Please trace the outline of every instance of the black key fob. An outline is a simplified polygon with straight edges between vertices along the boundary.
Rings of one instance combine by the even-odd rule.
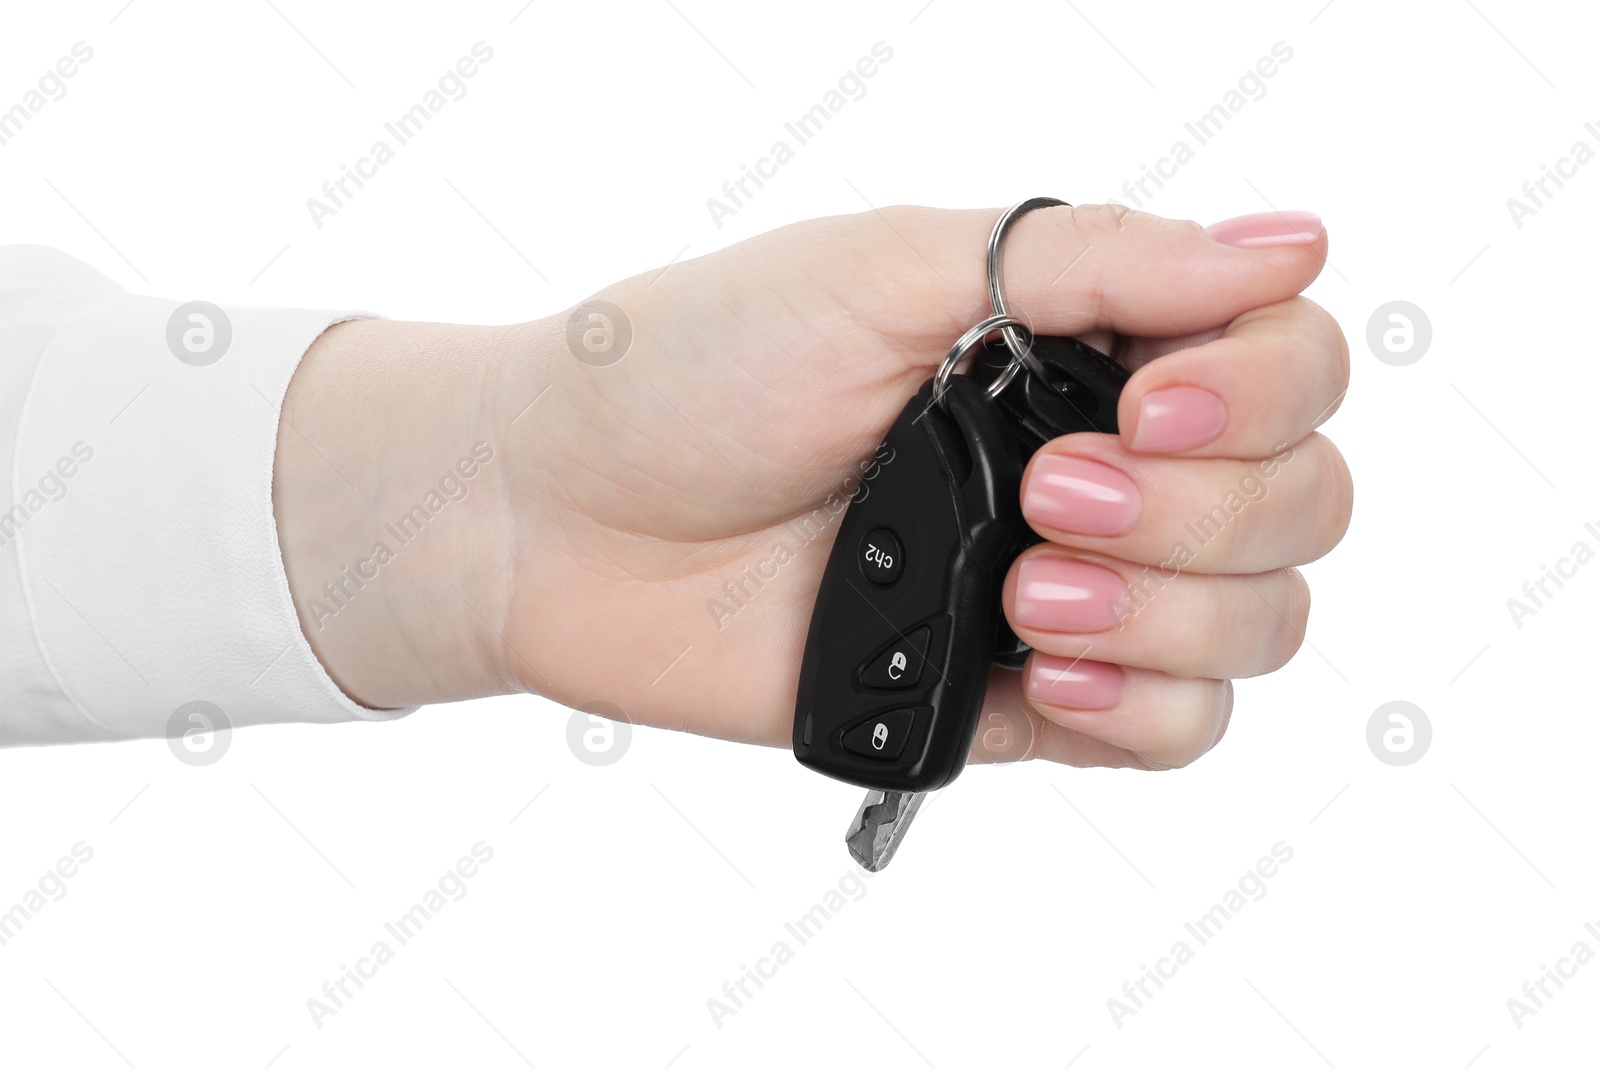
[[[1000,591],[1020,517],[1016,440],[1003,421],[1002,411],[971,378],[954,375],[937,401],[930,380],[907,405],[889,431],[879,474],[847,508],[824,574],[810,624],[800,677],[793,741],[795,755],[805,765],[834,778],[880,790],[924,792],[945,786],[964,768],[986,690],[1000,611]]]
[[[1019,496],[1021,472],[1039,445],[1076,430],[1117,433],[1116,404],[1129,373],[1113,360],[1072,338],[1038,338],[1031,342],[1043,373],[1023,371],[994,399],[985,390],[998,371],[991,361],[977,360],[972,376],[951,376],[942,399],[934,401],[931,381],[909,402],[888,433],[878,476],[862,488],[845,513],[814,607],[802,664],[793,736],[794,753],[803,764],[829,776],[876,790],[914,793],[937,789],[956,779],[965,763],[979,718],[991,666],[1020,668],[1029,650],[1003,621],[1000,588],[1013,559],[1039,538],[1021,518]],[[981,355],[1007,362],[1010,353],[997,341]]]

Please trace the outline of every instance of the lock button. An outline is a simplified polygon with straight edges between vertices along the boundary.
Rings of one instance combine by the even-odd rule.
[[[910,736],[917,710],[910,708],[902,708],[883,713],[858,724],[844,733],[840,742],[844,749],[861,756],[892,762],[900,757]]]
[[[869,687],[884,689],[903,689],[917,685],[924,668],[930,637],[930,627],[923,626],[902,637],[881,651],[864,666],[861,673],[862,683]]]

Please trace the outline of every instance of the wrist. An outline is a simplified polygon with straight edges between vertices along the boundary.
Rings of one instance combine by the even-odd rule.
[[[504,478],[504,422],[498,410],[509,347],[509,329],[362,320],[330,327],[307,352],[290,385],[280,419],[274,467],[274,503],[286,573],[303,632],[326,670],[351,699],[373,708],[392,708],[520,690],[519,675],[507,670],[501,639],[510,605],[512,530]]]

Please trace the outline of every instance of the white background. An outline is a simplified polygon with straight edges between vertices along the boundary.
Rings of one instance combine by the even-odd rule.
[[[1354,369],[1348,402],[1327,427],[1356,472],[1356,516],[1344,545],[1308,570],[1316,601],[1305,649],[1275,677],[1241,683],[1230,736],[1197,766],[1161,776],[1032,765],[974,769],[924,811],[898,859],[803,947],[783,929],[853,872],[840,839],[859,792],[805,772],[787,754],[638,729],[621,761],[596,769],[568,751],[567,710],[527,697],[428,709],[396,724],[246,729],[218,764],[194,769],[153,742],[18,750],[0,755],[0,909],[9,907],[80,840],[95,854],[0,956],[0,1063],[10,1066],[618,1065],[1133,1066],[1164,1064],[1486,1066],[1594,1064],[1600,963],[1587,966],[1519,1029],[1505,1003],[1600,923],[1593,638],[1600,565],[1585,568],[1518,629],[1505,603],[1598,525],[1593,247],[1600,165],[1587,166],[1519,229],[1505,204],[1598,121],[1593,20],[1576,4],[1326,1],[1216,4],[937,0],[779,5],[653,0],[627,5],[465,0],[448,5],[95,0],[85,4],[8,4],[0,44],[0,105],[9,106],[80,39],[95,56],[0,154],[1,238],[61,246],[134,290],[187,300],[368,308],[398,318],[504,323],[559,312],[609,281],[800,219],[888,204],[1000,205],[1043,192],[1082,202],[1114,198],[1281,40],[1294,56],[1148,206],[1205,222],[1272,207],[1318,210],[1331,231],[1331,264],[1311,290],[1351,335]],[[319,231],[304,204],[481,39],[495,56],[427,129]],[[704,204],[880,40],[894,56],[812,143],[720,230]],[[454,901],[319,1030],[305,1005],[479,840],[495,854]],[[1279,841],[1294,855],[1215,939],[1119,1028],[1107,1006]],[[1410,367],[1384,364],[1367,348],[1367,319],[1391,300],[1415,302],[1432,322],[1432,347]],[[1391,768],[1368,751],[1368,717],[1397,698],[1426,710],[1434,742],[1417,764]],[[718,1028],[706,1003],[783,938],[796,956]]]

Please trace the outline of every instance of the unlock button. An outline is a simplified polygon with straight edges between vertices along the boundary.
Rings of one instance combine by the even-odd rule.
[[[930,636],[930,627],[923,626],[902,637],[876,655],[862,670],[862,681],[866,686],[881,689],[901,689],[916,686],[924,669]]]

